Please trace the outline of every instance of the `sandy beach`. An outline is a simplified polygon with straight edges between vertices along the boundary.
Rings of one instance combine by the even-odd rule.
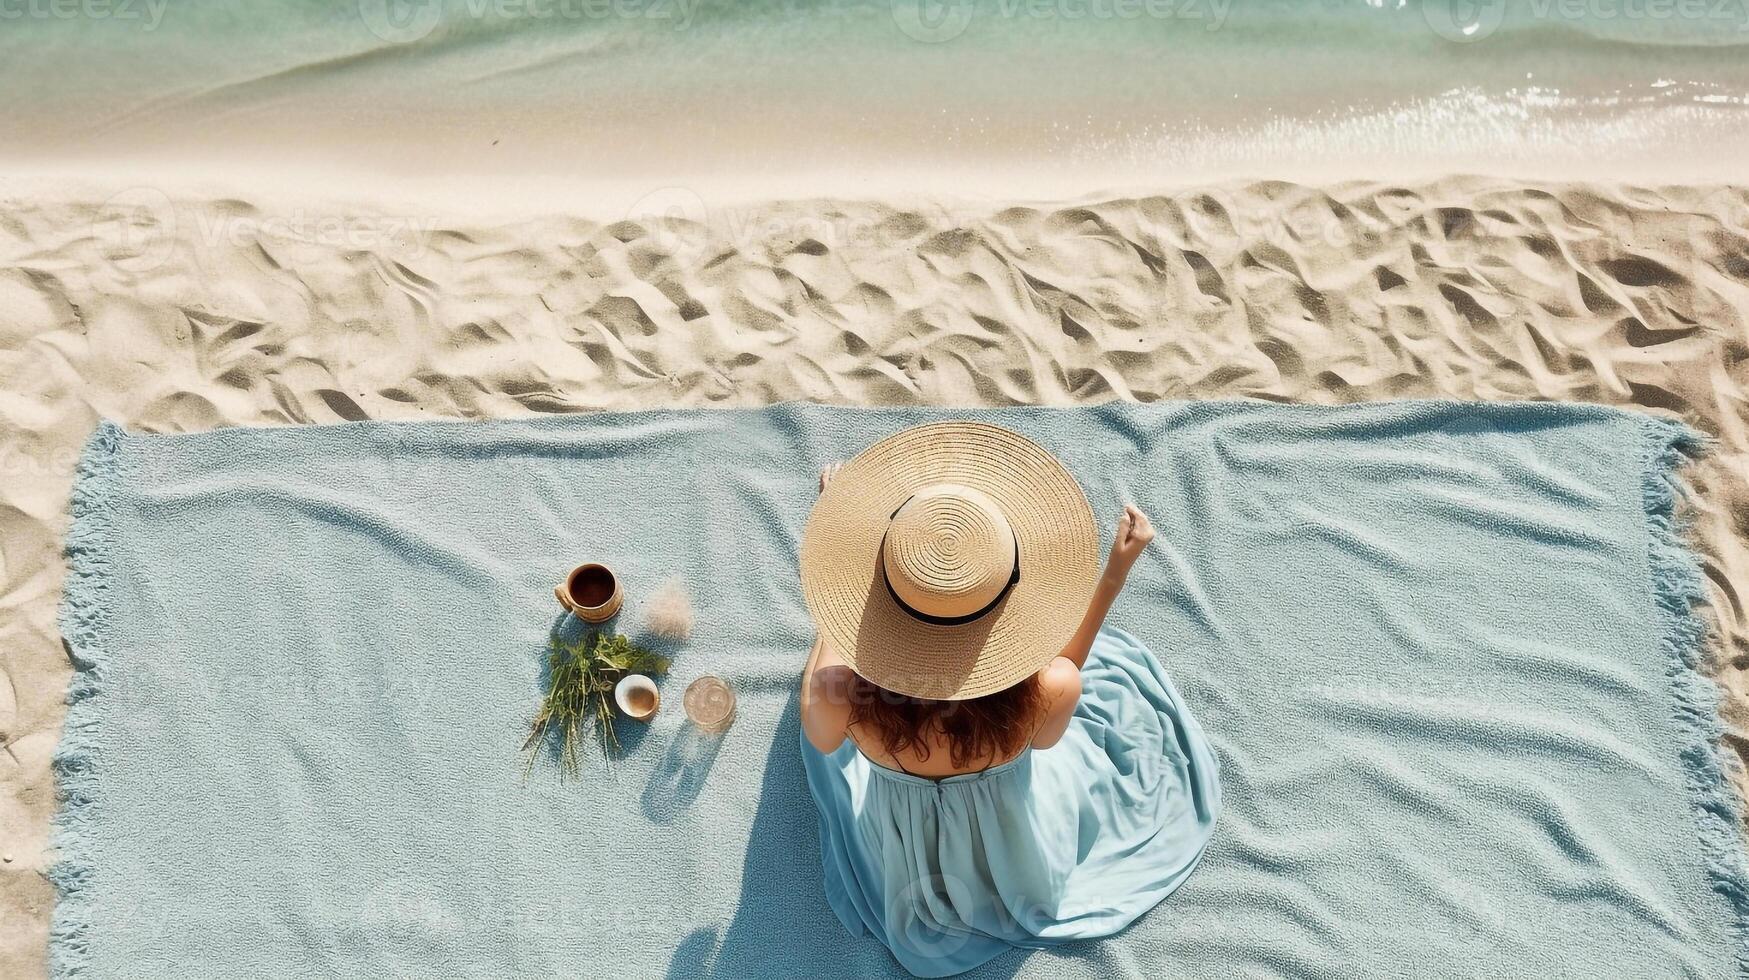
[[[1713,453],[1690,471],[1694,541],[1707,570],[1730,750],[1749,759],[1749,299],[1748,0],[1690,3],[1409,0],[770,0],[330,0],[19,0],[0,11],[0,372],[0,978],[46,972],[54,777],[70,665],[57,628],[69,488],[80,448],[100,417],[157,432],[385,419],[471,419],[648,407],[757,405],[785,401],[962,406],[1242,398],[1329,404],[1399,398],[1554,399],[1630,406],[1685,420],[1713,438]]]
[[[647,191],[628,210],[495,220],[450,209],[375,209],[318,198],[271,200],[123,186],[0,187],[0,573],[5,614],[0,620],[0,976],[41,975],[54,890],[43,876],[56,801],[49,761],[60,736],[68,665],[55,624],[68,493],[78,449],[100,416],[149,432],[381,419],[476,418],[658,406],[756,405],[797,398],[844,404],[1075,405],[1110,400],[1245,398],[1331,403],[1398,398],[1559,399],[1632,406],[1686,420],[1717,440],[1712,456],[1693,470],[1695,540],[1710,579],[1727,723],[1738,732],[1749,718],[1749,484],[1749,190],[1453,177],[1413,183],[1227,183],[1144,197],[1003,206],[833,200],[717,206],[678,186]]]

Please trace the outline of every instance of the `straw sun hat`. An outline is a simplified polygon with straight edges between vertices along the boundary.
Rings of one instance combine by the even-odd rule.
[[[902,430],[860,453],[834,476],[813,509],[802,544],[801,577],[804,598],[823,636],[855,672],[882,688],[910,696],[942,700],[970,699],[1006,689],[1046,666],[1074,634],[1090,600],[1098,573],[1098,533],[1089,504],[1075,478],[1045,449],[1015,432],[980,422],[944,421]]]

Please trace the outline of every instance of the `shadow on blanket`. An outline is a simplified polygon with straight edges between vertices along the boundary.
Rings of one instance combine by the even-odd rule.
[[[792,691],[779,719],[767,761],[749,838],[737,911],[725,930],[712,925],[695,929],[681,940],[671,958],[667,976],[672,980],[708,977],[874,975],[901,977],[907,976],[874,936],[851,937],[828,909],[821,874],[818,815],[808,792],[798,750],[800,735],[799,696]],[[1010,953],[965,976],[1001,980],[1015,976],[1027,958],[1024,953]]]

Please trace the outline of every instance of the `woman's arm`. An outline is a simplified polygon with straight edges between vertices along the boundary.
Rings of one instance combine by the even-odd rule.
[[[1033,748],[1046,749],[1058,742],[1068,728],[1081,695],[1081,673],[1094,641],[1134,562],[1155,534],[1148,517],[1133,506],[1127,506],[1118,524],[1108,561],[1077,631],[1061,653],[1038,676],[1046,704],[1045,716],[1032,741]]]
[[[847,736],[850,712],[850,693],[853,674],[840,657],[826,645],[823,638],[817,636],[803,671],[800,686],[800,714],[804,733],[811,745],[822,753],[830,753],[840,747]],[[836,461],[822,468],[819,477],[819,488],[822,493],[845,464]]]
[[[800,691],[800,715],[804,733],[813,747],[823,753],[831,753],[841,746],[847,734],[850,711],[850,669],[820,638],[814,643],[802,675]]]
[[[1060,655],[1078,668],[1084,666],[1092,645],[1112,605],[1127,579],[1128,573],[1145,546],[1154,539],[1155,532],[1147,516],[1133,506],[1126,505],[1124,514],[1119,520],[1114,540],[1105,569],[1100,578],[1079,628]]]

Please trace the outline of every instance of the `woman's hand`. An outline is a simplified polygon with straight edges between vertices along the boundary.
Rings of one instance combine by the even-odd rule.
[[[1126,579],[1129,571],[1148,543],[1154,539],[1155,532],[1148,517],[1133,505],[1126,505],[1123,515],[1119,519],[1114,540],[1106,566],[1106,574],[1120,584]]]
[[[1130,570],[1147,545],[1154,539],[1155,533],[1149,518],[1134,506],[1126,505],[1118,524],[1104,573],[1097,584],[1078,630],[1060,655],[1078,668],[1084,666],[1095,639]]]

